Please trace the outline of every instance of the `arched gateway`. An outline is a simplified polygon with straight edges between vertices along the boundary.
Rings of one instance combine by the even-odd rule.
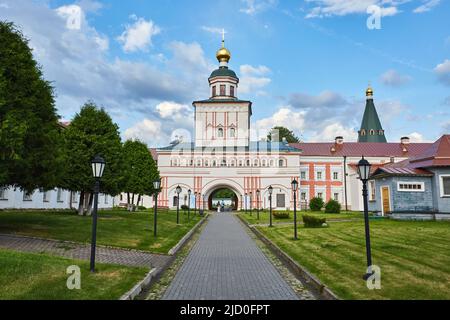
[[[286,142],[250,141],[250,120],[252,113],[252,102],[238,99],[239,78],[228,66],[231,55],[223,43],[217,54],[219,65],[218,69],[214,70],[208,79],[209,85],[209,98],[193,102],[193,106],[195,110],[194,141],[184,141],[180,138],[172,142],[170,146],[157,149],[157,163],[162,179],[162,191],[159,196],[158,205],[172,208],[176,207],[176,189],[178,185],[183,189],[180,198],[181,204],[189,204],[193,207],[208,209],[212,208],[212,195],[220,188],[230,189],[234,194],[234,209],[267,208],[269,204],[267,190],[268,186],[275,185],[272,204],[274,209],[293,209],[293,195],[290,182],[294,179],[299,180],[299,167],[301,150],[293,147]],[[261,197],[257,198],[257,190],[261,192]],[[191,190],[191,199],[188,195]]]

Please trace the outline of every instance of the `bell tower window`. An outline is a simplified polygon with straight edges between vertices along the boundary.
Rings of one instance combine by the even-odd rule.
[[[226,94],[226,85],[220,85],[220,94],[221,96],[225,96]]]
[[[230,86],[230,95],[231,97],[235,97],[235,87],[234,86]]]
[[[212,89],[212,95],[214,98],[217,94],[217,91],[216,86],[213,86]]]

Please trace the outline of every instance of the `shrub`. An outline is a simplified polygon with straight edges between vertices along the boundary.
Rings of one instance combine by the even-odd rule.
[[[304,224],[306,228],[315,228],[322,227],[322,225],[326,223],[326,218],[319,218],[314,216],[308,215],[304,215],[302,216]]]
[[[328,201],[325,206],[325,213],[340,213],[341,211],[341,204],[337,201],[332,199]]]
[[[275,219],[289,219],[289,212],[275,212],[277,211],[273,212],[273,215]]]
[[[146,210],[148,209],[144,206],[138,206],[138,210]]]
[[[315,198],[312,198],[309,205],[311,210],[314,211],[321,211],[324,205],[324,202],[322,198],[318,197],[313,197]]]
[[[188,205],[181,205],[181,209],[186,211],[187,210],[189,209]]]

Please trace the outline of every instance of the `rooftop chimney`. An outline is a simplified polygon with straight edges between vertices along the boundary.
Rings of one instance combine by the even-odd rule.
[[[402,137],[401,140],[401,144],[406,145],[410,144],[410,138],[405,136],[406,137]]]
[[[337,136],[335,139],[335,144],[338,145],[342,145],[344,142],[344,138],[341,136]]]

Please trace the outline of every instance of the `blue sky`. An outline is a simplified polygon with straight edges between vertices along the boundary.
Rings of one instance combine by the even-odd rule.
[[[375,92],[375,102],[389,141],[395,141],[407,134],[415,141],[434,140],[444,132],[450,134],[450,0],[365,0],[357,1],[335,0],[282,1],[272,0],[162,1],[131,0],[127,1],[0,0],[0,19],[16,22],[30,40],[36,58],[41,64],[47,79],[53,81],[57,95],[57,107],[62,118],[69,120],[86,100],[91,99],[106,108],[120,127],[124,138],[139,138],[151,145],[166,145],[174,132],[187,132],[192,129],[193,121],[191,101],[208,97],[207,76],[218,65],[214,55],[221,42],[220,28],[226,29],[226,45],[232,53],[230,65],[242,79],[238,97],[253,100],[252,126],[261,136],[273,125],[283,125],[292,129],[306,141],[326,141],[342,134],[347,141],[355,140],[365,103],[364,92],[370,80]],[[369,29],[367,7],[377,5],[381,11],[381,29]]]

